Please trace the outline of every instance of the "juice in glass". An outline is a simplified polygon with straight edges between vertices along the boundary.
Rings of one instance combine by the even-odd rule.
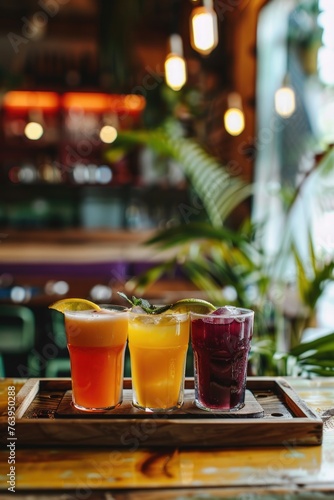
[[[101,309],[100,311],[91,310],[85,311],[65,311],[65,327],[71,366],[73,404],[77,409],[89,411],[100,411],[117,407],[122,402],[123,384],[124,356],[127,341],[128,319],[127,311],[117,311]]]
[[[253,333],[253,326],[254,312],[250,310],[226,306],[208,314],[202,314],[190,313],[191,325],[191,340],[194,356],[194,368],[195,402],[199,408],[210,411],[234,411],[243,407],[245,395],[248,357]]]
[[[133,398],[133,405],[146,411],[165,411],[179,408],[183,403],[185,367],[189,338],[189,313],[165,313],[156,315],[141,313],[129,312],[129,328],[128,333],[131,367]]]

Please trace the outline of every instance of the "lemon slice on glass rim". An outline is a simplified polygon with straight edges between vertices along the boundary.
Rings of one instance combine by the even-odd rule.
[[[89,300],[80,298],[64,298],[66,299],[61,299],[55,302],[48,306],[49,309],[53,309],[63,313],[67,311],[83,311],[92,309],[96,311],[100,311],[101,310],[100,306]]]

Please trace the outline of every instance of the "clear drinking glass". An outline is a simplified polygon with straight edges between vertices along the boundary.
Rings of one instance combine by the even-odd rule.
[[[254,311],[230,306],[226,306],[208,314],[190,313],[191,335],[191,340],[194,357],[194,371],[195,403],[199,408],[210,411],[236,411],[244,406],[248,358],[253,333]]]
[[[146,411],[166,411],[176,409],[182,406],[184,394],[184,383],[186,360],[189,338],[189,313],[165,313],[156,315],[129,311],[129,328],[128,333],[131,369],[133,398],[133,405]]]
[[[127,309],[109,306],[98,311],[94,310],[80,311],[65,311],[65,328],[71,366],[72,390],[73,405],[78,409],[88,411],[101,411],[115,408],[122,403],[123,385],[124,355],[127,342],[128,322],[128,314]]]

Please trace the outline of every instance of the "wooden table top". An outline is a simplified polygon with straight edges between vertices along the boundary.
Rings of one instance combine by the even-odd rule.
[[[163,500],[167,499],[182,500],[190,498],[202,499],[235,498],[242,500],[284,498],[284,500],[334,498],[334,415],[324,422],[322,446],[293,446],[226,449],[127,449],[85,448],[75,449],[50,447],[27,449],[20,449],[19,441],[15,447],[15,479],[16,495],[20,498],[43,498],[58,498],[67,493],[63,498],[99,498],[119,500]],[[309,380],[288,378],[290,385],[315,413],[321,416],[324,411],[334,407],[334,378],[320,378]],[[1,379],[0,384],[0,415],[6,414],[7,408],[8,387],[15,386],[16,394],[23,384],[22,380]],[[10,485],[6,483],[10,470],[10,448],[0,451],[0,488],[4,493]]]
[[[32,230],[26,231],[0,228],[0,262],[4,264],[9,263],[23,264],[48,263],[54,264],[69,263],[81,264],[105,262],[133,262],[162,260],[171,256],[175,255],[175,251],[156,251],[155,247],[143,244],[154,235],[153,231],[99,230],[68,229],[60,230]]]
[[[7,290],[3,289],[0,302],[7,304],[12,302],[10,291],[10,286],[20,286],[28,290],[24,304],[31,306],[45,306],[65,296],[53,295],[45,292],[45,284],[55,281],[64,281],[69,284],[68,297],[83,297],[90,298],[90,292],[95,285],[110,286],[113,291],[113,302],[118,303],[116,290],[123,291],[128,280],[160,262],[173,258],[177,252],[177,248],[157,251],[156,246],[144,244],[156,233],[152,230],[141,231],[68,229],[60,230],[20,230],[0,228],[0,275],[5,274],[10,281]],[[195,294],[199,290],[190,281],[176,272],[174,276],[163,278],[145,289],[146,297],[172,302],[175,298],[175,291],[178,298]],[[199,291],[196,295],[203,297],[204,293]]]

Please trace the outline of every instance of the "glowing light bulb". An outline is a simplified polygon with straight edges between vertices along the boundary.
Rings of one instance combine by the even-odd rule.
[[[234,136],[238,136],[244,131],[245,127],[245,119],[243,111],[242,100],[241,95],[237,92],[230,92],[227,98],[227,109],[224,115],[224,125],[226,130],[230,135]]]
[[[183,48],[182,39],[180,35],[175,33],[170,36],[169,40],[170,48],[170,52],[166,58],[164,66],[165,68],[165,77],[167,85],[174,90],[178,91],[182,88],[185,83],[187,78],[186,65],[185,61],[183,57]]]
[[[194,50],[204,55],[208,54],[218,45],[218,38],[217,15],[213,8],[212,0],[205,2],[203,7],[198,7],[193,10],[191,16],[191,25],[190,29],[191,37],[191,44]]]
[[[184,59],[182,57],[175,54],[169,54],[165,61],[165,77],[167,85],[174,90],[178,91],[183,87],[186,81],[186,67]]]
[[[25,126],[24,132],[25,136],[29,139],[32,140],[37,140],[41,138],[44,132],[44,130],[41,124],[36,122],[30,122]]]
[[[101,128],[100,133],[100,137],[101,141],[108,144],[112,143],[116,140],[118,133],[117,134],[117,130],[114,126],[106,125]]]
[[[245,121],[244,114],[242,110],[237,108],[229,108],[224,115],[224,125],[226,130],[229,134],[233,136],[237,136],[241,134],[245,128]]]
[[[286,118],[290,117],[294,112],[296,108],[295,93],[291,87],[287,86],[283,86],[276,91],[275,96],[275,109],[278,114],[283,117]]]

